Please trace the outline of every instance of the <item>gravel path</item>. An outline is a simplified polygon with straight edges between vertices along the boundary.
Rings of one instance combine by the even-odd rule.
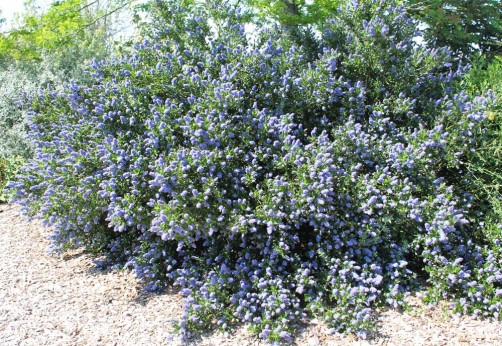
[[[47,254],[49,230],[42,227],[38,221],[26,223],[15,206],[3,204],[0,208],[0,313],[0,345],[175,345],[181,342],[166,339],[171,329],[169,321],[181,315],[182,300],[176,293],[156,295],[145,293],[134,276],[126,272],[112,271],[100,272],[93,267],[92,256],[82,251],[74,251],[60,257],[53,257]],[[294,343],[298,345],[345,345],[350,344],[369,345],[502,345],[502,324],[496,321],[479,320],[469,317],[449,317],[440,307],[426,308],[416,299],[412,299],[415,308],[410,314],[388,309],[377,314],[377,332],[367,340],[360,341],[353,338],[327,334],[325,326],[312,319],[298,329]],[[263,345],[262,341],[249,334],[245,327],[240,327],[226,337],[219,332],[207,333],[183,345]]]

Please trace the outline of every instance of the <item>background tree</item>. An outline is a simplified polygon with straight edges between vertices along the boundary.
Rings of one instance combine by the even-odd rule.
[[[110,49],[111,39],[115,33],[115,25],[118,19],[114,14],[134,1],[128,0],[65,0],[52,2],[46,11],[42,11],[35,0],[29,0],[24,3],[25,10],[18,18],[17,24],[7,32],[0,36],[0,57],[11,62],[16,61],[39,60],[42,53],[55,53],[76,47],[94,49],[98,42],[102,49]]]
[[[457,55],[467,58],[475,52],[490,53],[500,51],[502,44],[502,7],[501,0],[406,0],[407,11],[418,20],[426,24],[425,32],[425,38],[428,43],[440,46],[449,46]]]

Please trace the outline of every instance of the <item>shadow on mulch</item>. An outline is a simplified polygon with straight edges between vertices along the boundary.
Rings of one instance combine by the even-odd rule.
[[[216,334],[221,332],[215,328],[214,330],[206,331],[202,333],[194,333],[194,335],[187,340],[183,341],[182,345],[187,346],[206,345],[210,346],[214,346],[219,345],[214,342],[209,344],[208,341],[203,339],[206,338],[210,339]],[[236,331],[240,329],[245,326],[242,322],[237,324],[233,325],[232,330],[229,334],[229,338],[222,338],[221,341],[224,341],[226,345],[232,342],[232,335]],[[251,338],[253,342],[256,342],[252,345],[263,345],[268,344],[259,337],[257,335],[254,337],[248,335],[246,338],[248,342]],[[300,345],[295,343],[291,343],[287,345]],[[176,335],[173,336],[176,338]]]
[[[61,259],[64,261],[68,261],[78,259],[82,257],[91,254],[83,250],[77,250],[73,253],[66,253],[62,255]]]
[[[130,301],[131,303],[138,304],[142,306],[148,305],[149,301],[155,297],[160,295],[173,296],[178,296],[181,305],[182,303],[183,305],[182,298],[179,294],[179,288],[175,287],[169,287],[163,291],[158,293],[155,292],[145,291],[144,286],[145,288],[145,283],[141,280],[136,287],[136,291],[137,295],[136,298]],[[132,272],[131,275],[135,275]]]

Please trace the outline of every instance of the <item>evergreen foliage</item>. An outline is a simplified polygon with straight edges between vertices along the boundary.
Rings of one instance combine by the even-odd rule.
[[[502,46],[502,4],[499,0],[406,0],[410,14],[426,24],[425,33],[425,39],[431,44],[437,46],[449,46],[455,54],[469,60],[471,55],[477,52],[485,53],[501,52]]]

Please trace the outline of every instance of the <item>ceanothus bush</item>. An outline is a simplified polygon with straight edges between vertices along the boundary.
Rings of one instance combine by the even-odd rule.
[[[10,188],[29,216],[39,215],[53,228],[53,252],[84,245],[105,255],[102,267],[127,266],[146,282],[146,289],[157,291],[176,284],[185,298],[184,315],[175,326],[184,338],[197,330],[214,327],[226,330],[238,322],[250,323],[254,331],[268,340],[288,341],[292,323],[308,316],[319,316],[335,330],[363,335],[372,328],[371,310],[380,304],[402,305],[405,294],[419,285],[417,278],[428,279],[428,301],[449,300],[456,311],[500,318],[502,283],[500,241],[475,238],[481,225],[471,222],[477,210],[469,193],[458,194],[460,182],[444,174],[458,165],[475,143],[472,136],[481,131],[489,99],[471,96],[452,87],[465,71],[451,71],[451,53],[445,49],[428,49],[415,45],[413,24],[393,1],[384,0],[371,3],[360,1],[340,10],[313,44],[313,36],[301,29],[293,36],[278,29],[264,29],[252,40],[239,22],[239,13],[219,4],[187,14],[171,3],[159,1],[151,39],[136,45],[132,54],[92,63],[93,87],[83,87],[70,82],[63,91],[41,90],[34,95],[25,95],[24,103],[29,109],[30,135],[36,146],[36,156]]]

